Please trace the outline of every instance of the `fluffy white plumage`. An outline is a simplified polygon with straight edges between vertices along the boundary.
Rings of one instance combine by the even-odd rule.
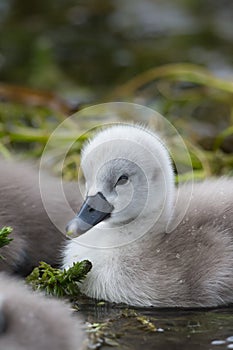
[[[195,184],[193,190],[191,185],[181,186],[178,199],[174,184],[173,172],[168,152],[158,137],[147,129],[133,125],[116,125],[100,132],[86,145],[82,153],[82,167],[86,181],[87,196],[93,196],[100,192],[114,208],[110,217],[98,224],[82,235],[69,242],[64,253],[64,268],[72,265],[74,261],[89,259],[94,266],[81,286],[83,292],[89,296],[114,302],[123,302],[131,305],[168,307],[173,306],[191,307],[212,306],[233,302],[233,181],[229,179],[210,180]],[[167,231],[168,223],[172,224],[178,217],[183,217],[182,221],[174,226],[171,232]],[[122,175],[127,175],[128,181],[118,182]]]

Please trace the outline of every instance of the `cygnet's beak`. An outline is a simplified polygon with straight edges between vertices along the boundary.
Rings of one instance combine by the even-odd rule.
[[[69,222],[66,228],[67,234],[70,237],[75,237],[79,235],[84,233],[105,219],[109,218],[114,208],[106,199],[102,193],[98,192],[95,196],[88,196],[82,206],[79,212],[74,219]]]

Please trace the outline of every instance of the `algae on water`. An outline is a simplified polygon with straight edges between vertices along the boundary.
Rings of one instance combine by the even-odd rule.
[[[93,265],[88,260],[84,260],[84,261],[73,263],[73,266],[67,270],[63,270],[55,268],[53,268],[48,264],[42,261],[39,266],[35,268],[32,272],[26,279],[27,282],[32,285],[33,289],[38,290],[44,290],[48,294],[60,297],[67,296],[71,297],[76,296],[80,294],[78,283],[82,281],[90,270]]]

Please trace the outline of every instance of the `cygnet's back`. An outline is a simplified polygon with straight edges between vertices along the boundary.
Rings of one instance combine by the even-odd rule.
[[[133,125],[121,125],[110,127],[98,133],[83,150],[81,163],[86,182],[87,197],[79,213],[67,226],[77,237],[68,243],[64,255],[64,268],[70,267],[77,260],[89,259],[94,265],[81,286],[81,291],[91,297],[138,306],[178,307],[207,307],[233,303],[233,179],[221,178],[206,181],[192,185],[184,185],[177,191],[174,185],[174,175],[168,153],[158,136],[143,128]]]
[[[52,212],[58,226],[63,228],[63,233],[51,222],[42,201],[39,184],[39,173],[38,169],[30,164],[0,159],[0,228],[4,226],[11,226],[13,229],[11,236],[13,240],[9,245],[0,249],[0,254],[5,258],[0,260],[0,270],[19,273],[26,276],[40,261],[45,261],[53,265],[59,264],[60,260],[60,252],[65,242],[65,226],[71,215],[62,198],[62,194],[57,192],[57,184],[59,180],[54,177],[44,174],[43,178],[45,182],[47,204]],[[70,202],[71,207],[75,210],[79,206],[80,198],[77,184],[67,183],[64,186],[64,190]]]
[[[131,249],[136,251],[137,258],[139,263],[138,267],[140,276],[139,280],[144,280],[150,276],[149,288],[155,288],[151,295],[154,300],[152,304],[159,306],[204,307],[211,307],[233,302],[233,219],[233,179],[222,178],[217,180],[212,179],[192,185],[188,184],[180,186],[179,200],[173,217],[183,217],[178,225],[170,232],[161,233],[156,236],[147,235],[133,245]],[[186,198],[192,193],[190,202]],[[145,269],[140,271],[140,263]],[[188,208],[184,205],[188,202]]]

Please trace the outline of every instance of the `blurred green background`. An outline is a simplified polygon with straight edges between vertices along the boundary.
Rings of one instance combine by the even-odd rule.
[[[211,175],[233,174],[233,23],[232,19],[233,5],[232,0],[142,0],[82,0],[37,0],[32,2],[27,0],[0,0],[0,152],[6,157],[19,152],[35,157],[39,157],[51,131],[67,116],[85,106],[110,101],[126,101],[139,103],[153,108],[160,112],[172,122],[185,139],[190,150],[196,177],[201,178]],[[67,172],[73,168],[68,165]]]

